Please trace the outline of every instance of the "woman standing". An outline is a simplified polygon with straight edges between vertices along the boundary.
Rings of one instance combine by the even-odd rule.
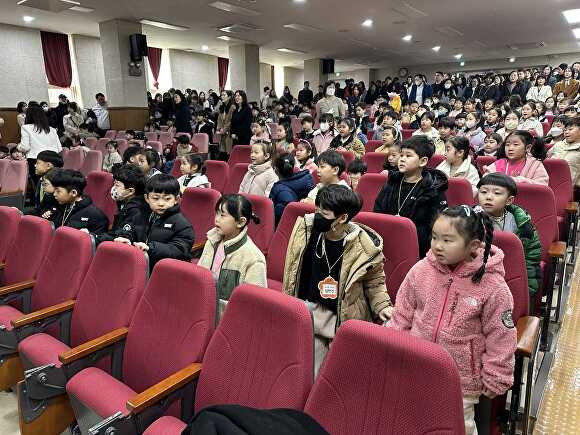
[[[234,101],[235,109],[232,114],[231,119],[231,136],[233,141],[233,145],[237,145],[239,144],[246,145],[250,144],[251,134],[252,112],[247,100],[247,94],[242,90],[237,90],[234,95]]]
[[[22,127],[25,123],[26,114],[27,108],[27,103],[22,101],[17,104],[17,113],[18,111],[17,117],[17,121],[20,127]]]
[[[219,107],[219,111],[216,129],[217,134],[220,135],[220,143],[219,150],[222,157],[230,153],[232,148],[232,139],[230,134],[232,113],[235,109],[235,105],[233,103],[233,94],[230,90],[221,92],[221,103]]]
[[[284,88],[282,97],[280,99],[281,102],[286,105],[290,105],[292,103],[293,99],[293,97],[288,86],[285,86]]]
[[[344,118],[346,114],[345,113],[345,109],[341,99],[335,96],[336,89],[334,82],[329,81],[325,83],[323,90],[324,98],[320,99],[316,105],[317,119],[320,119],[320,116],[327,113],[330,114],[335,118]]]
[[[189,106],[185,100],[184,95],[180,92],[176,92],[174,96],[175,108],[175,122],[176,132],[194,134],[191,126],[191,112]]]
[[[540,75],[536,78],[535,85],[530,88],[527,94],[526,99],[538,102],[545,102],[548,97],[552,96],[552,91],[551,87],[546,84],[546,76]]]

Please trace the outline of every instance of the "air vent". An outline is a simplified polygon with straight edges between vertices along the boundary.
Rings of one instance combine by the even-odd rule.
[[[58,13],[69,9],[74,5],[69,2],[64,2],[60,0],[27,0],[23,2],[22,1],[17,4],[32,8],[52,12]]]
[[[318,28],[306,25],[291,23],[293,24],[289,24],[283,25],[283,27],[289,29],[302,32],[320,32],[323,30]]]
[[[442,26],[440,27],[435,27],[435,30],[440,33],[444,35],[449,37],[464,36],[464,33],[455,28],[454,28],[450,26]]]
[[[527,43],[511,44],[507,44],[506,47],[512,50],[527,50],[531,49],[542,48],[546,46],[546,43],[542,41],[542,42]]]
[[[257,16],[261,15],[261,13],[253,10],[238,6],[228,3],[220,1],[217,1],[212,3],[208,4],[208,6],[224,11],[236,14],[247,16]]]
[[[264,29],[251,24],[243,23],[238,23],[240,24],[235,24],[224,26],[217,29],[221,31],[228,33],[244,33],[252,31],[260,31],[264,30]]]

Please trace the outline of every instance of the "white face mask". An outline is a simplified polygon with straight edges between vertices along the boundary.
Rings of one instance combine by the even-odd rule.
[[[330,88],[327,88],[326,93],[327,96],[334,96],[335,94],[335,90],[336,89],[328,87]]]
[[[518,122],[513,120],[506,120],[504,124],[505,128],[508,130],[514,130],[517,128],[518,124]]]
[[[445,89],[450,89],[452,85],[450,83],[446,83],[444,86]]]
[[[110,193],[113,200],[117,202],[123,200],[125,196],[124,191],[122,194],[121,192],[116,186],[112,186]]]
[[[476,125],[476,121],[472,120],[470,120],[466,121],[466,124],[465,124],[468,129],[474,128]]]
[[[563,130],[560,128],[555,126],[551,128],[548,134],[549,135],[553,137],[559,136],[563,134]]]
[[[320,128],[321,132],[325,132],[329,130],[329,123],[320,123]]]

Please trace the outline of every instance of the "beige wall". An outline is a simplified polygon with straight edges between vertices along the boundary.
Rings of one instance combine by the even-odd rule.
[[[219,87],[217,57],[203,54],[171,49],[169,53],[171,77],[172,86],[177,89],[185,90],[189,88],[207,92],[210,89],[217,91]]]
[[[263,88],[267,86],[271,89],[272,89],[272,80],[271,65],[269,64],[264,63],[260,63],[260,86],[259,84],[260,95],[264,94],[263,93]]]
[[[304,70],[290,67],[284,67],[284,85],[289,87],[292,95],[297,98],[299,91],[303,88],[304,82]]]
[[[85,107],[92,107],[95,103],[94,95],[99,92],[105,93],[106,91],[102,52],[100,39],[96,38],[78,35],[73,35],[73,44],[76,60],[81,97],[80,103]]]

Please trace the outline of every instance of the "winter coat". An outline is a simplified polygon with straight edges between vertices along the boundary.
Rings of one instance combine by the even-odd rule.
[[[541,86],[543,87],[532,86],[529,90],[526,97],[528,101],[532,100],[533,101],[538,101],[545,102],[548,97],[552,96],[552,88],[547,85]]]
[[[74,203],[71,210],[71,205],[64,206],[60,206],[57,212],[53,213],[51,219],[54,223],[56,228],[64,226],[80,229],[87,229],[90,233],[99,234],[107,231],[109,222],[105,214],[95,206],[89,196],[83,195],[80,201]]]
[[[489,99],[493,100],[497,103],[499,103],[501,98],[501,92],[498,86],[494,84],[489,85],[483,84],[477,88],[476,96],[475,94],[474,98],[480,99],[483,103],[484,102]]]
[[[462,130],[458,132],[457,136],[461,136],[466,138],[469,140],[470,146],[477,153],[483,146],[486,135],[484,131],[479,127],[474,130],[470,131]]]
[[[319,129],[314,132],[313,142],[316,149],[318,155],[327,150],[332,142],[335,136],[334,130],[325,132],[327,133],[322,133]]]
[[[336,96],[326,96],[318,101],[316,105],[316,109],[317,119],[320,119],[321,114],[330,113],[335,118],[342,118],[346,115],[344,106],[341,99]]]
[[[468,180],[472,186],[473,196],[475,197],[478,190],[477,185],[480,179],[479,174],[476,167],[472,164],[472,160],[470,156],[466,156],[468,157],[463,161],[459,167],[454,170],[452,169],[450,164],[445,160],[438,165],[436,169],[441,171],[449,177],[458,178],[464,178]]]
[[[230,135],[231,124],[231,120],[232,114],[235,109],[235,105],[231,104],[226,111],[226,107],[220,108],[220,110],[217,121],[216,132],[223,128],[224,132],[220,138],[220,150],[229,154],[232,148],[232,139]]]
[[[447,175],[436,169],[424,168],[422,175],[422,179],[406,202],[401,215],[412,220],[417,230],[420,256],[424,257],[429,249],[432,223],[436,214],[447,207],[445,192],[448,187]],[[389,177],[376,199],[373,212],[397,215],[397,200],[399,185],[403,181],[404,173],[389,171]],[[400,202],[405,200],[401,197]]]
[[[34,195],[34,207],[26,211],[25,214],[40,216],[47,211],[52,211],[53,215],[57,211],[59,207],[58,203],[54,197],[54,195],[46,192],[42,193],[43,189],[42,182],[42,178],[38,183]]]
[[[191,112],[189,106],[183,102],[178,105],[176,105],[175,110],[176,110],[175,115],[175,124],[177,131],[181,133],[188,133],[192,134],[193,132],[191,124]]]
[[[280,180],[274,183],[269,196],[274,205],[275,221],[278,223],[283,213],[285,207],[291,202],[297,202],[307,197],[308,193],[314,188],[314,182],[311,174],[309,170],[303,170],[296,173],[292,176],[286,179]]]
[[[512,319],[513,299],[504,277],[503,252],[493,245],[481,282],[477,284],[472,282],[472,277],[482,264],[482,248],[474,261],[461,263],[452,270],[447,266],[439,263],[432,251],[422,260],[412,267],[399,289],[394,312],[387,326],[398,330],[407,331],[414,335],[439,344],[449,352],[458,367],[463,395],[479,396],[485,388],[498,395],[504,394],[512,385],[514,368],[517,333]]]
[[[239,190],[239,193],[246,193],[269,197],[273,184],[279,180],[272,167],[271,161],[267,161],[264,163],[259,165],[251,164],[248,168],[248,170],[241,182]]]
[[[233,140],[233,144],[236,145],[240,144],[245,145],[249,145],[252,134],[251,131],[252,116],[252,112],[249,106],[247,105],[238,110],[235,107],[231,117],[231,134],[237,136]]]
[[[379,313],[384,309],[392,306],[385,284],[383,242],[380,236],[372,229],[362,224],[350,222],[347,227],[347,234],[344,239],[344,249],[340,271],[336,329],[347,320],[355,319],[369,321],[378,318]],[[283,292],[298,298],[303,256],[312,232],[314,214],[308,214],[297,219],[290,237],[285,262],[283,282]]]
[[[553,95],[558,95],[558,93],[563,92],[565,97],[574,99],[577,95],[580,89],[580,81],[573,79],[568,80],[568,85],[566,85],[566,79],[564,79],[557,83],[554,87],[553,91]]]
[[[580,187],[580,142],[569,144],[565,141],[562,141],[553,146],[548,153],[549,157],[562,159],[566,160],[570,168],[571,176],[573,185]]]
[[[359,138],[356,137],[355,133],[352,133],[348,138],[346,142],[342,142],[340,135],[337,135],[332,141],[330,145],[330,149],[342,149],[353,152],[356,159],[362,159],[366,151],[365,147]]]
[[[518,130],[526,130],[524,131],[534,130],[536,136],[539,137],[543,137],[544,135],[543,127],[540,121],[533,117],[525,120],[522,117],[522,121],[518,124]]]
[[[145,242],[146,238],[146,232],[148,224],[148,218],[150,214],[150,210],[149,206],[142,196],[135,196],[123,203],[117,203],[118,211],[114,218],[113,225],[111,231],[95,236],[96,242],[98,244],[104,241],[112,241],[116,238],[120,237],[125,238],[133,242]]]
[[[548,185],[549,181],[549,176],[541,161],[529,155],[527,155],[523,169],[516,173],[509,174],[508,172],[508,162],[506,158],[499,159],[485,169],[485,173],[493,173],[498,172],[505,173],[509,175],[517,182],[524,182],[534,184],[539,184]]]

